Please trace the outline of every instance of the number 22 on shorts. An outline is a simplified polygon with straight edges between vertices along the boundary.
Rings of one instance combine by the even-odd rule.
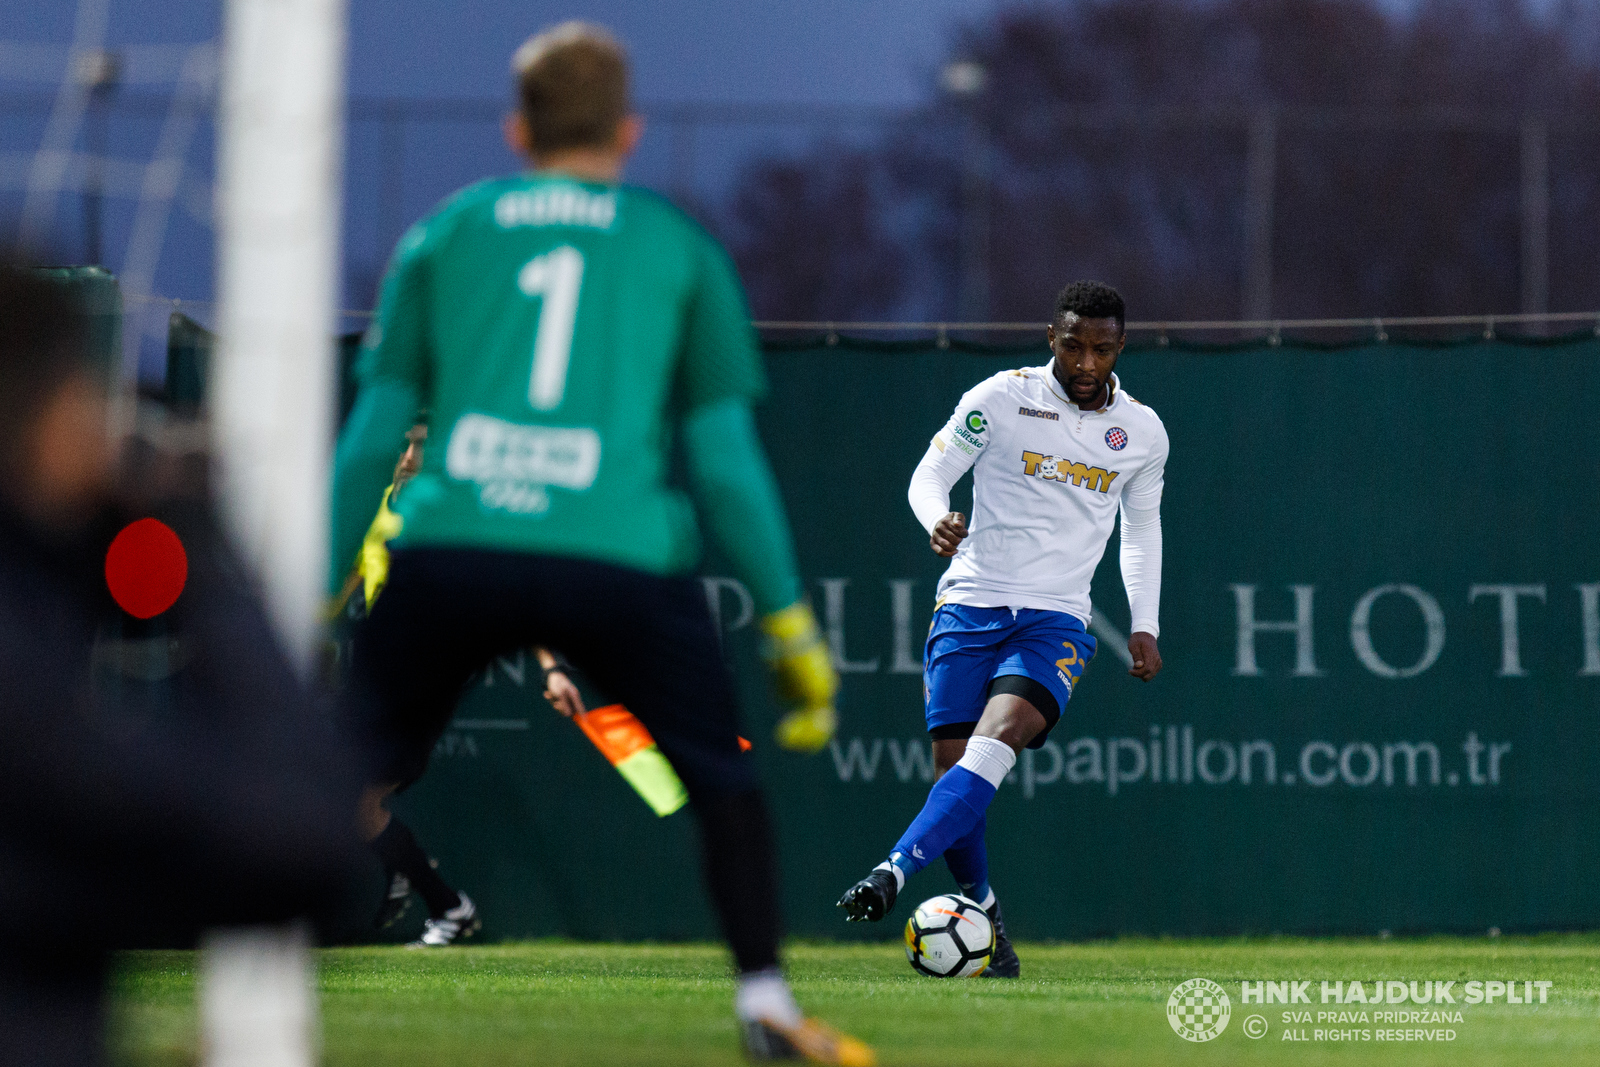
[[[584,262],[582,254],[573,246],[563,245],[532,259],[518,273],[518,287],[526,296],[543,298],[535,333],[528,397],[530,405],[537,411],[552,411],[561,405],[567,377]]]
[[[1077,649],[1069,642],[1062,642],[1062,646],[1067,652],[1067,656],[1054,662],[1058,671],[1068,686],[1070,692],[1083,668],[1084,664],[1079,660]]]

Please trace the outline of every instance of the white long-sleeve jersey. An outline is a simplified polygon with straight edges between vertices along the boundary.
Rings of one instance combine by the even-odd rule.
[[[1170,440],[1158,415],[1123,391],[1115,374],[1111,378],[1111,395],[1106,407],[1086,413],[1066,398],[1049,365],[1002,372],[978,384],[962,397],[949,423],[936,434],[912,478],[908,497],[919,520],[928,531],[949,509],[950,489],[968,468],[974,468],[973,510],[968,533],[938,586],[939,601],[974,606],[1046,609],[1070,613],[1087,626],[1091,619],[1090,584],[1120,509],[1123,522],[1120,563],[1132,615],[1131,631],[1158,635],[1162,542],[1159,509]]]

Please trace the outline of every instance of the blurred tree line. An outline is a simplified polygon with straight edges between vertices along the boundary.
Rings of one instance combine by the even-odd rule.
[[[1071,0],[1013,6],[957,32],[951,53],[981,69],[981,88],[935,93],[927,106],[863,146],[824,142],[804,156],[760,159],[746,169],[715,223],[734,251],[759,319],[955,318],[965,313],[992,320],[1042,320],[1058,286],[1077,277],[1097,277],[1121,288],[1139,319],[1232,319],[1254,310],[1276,318],[1514,313],[1534,299],[1559,312],[1600,306],[1600,3],[1564,0],[1529,8],[1522,0],[1425,0],[1401,14],[1370,0]],[[1527,291],[1528,228],[1541,218],[1548,279],[1545,293]],[[1545,184],[1528,185],[1529,167],[1545,166]]]

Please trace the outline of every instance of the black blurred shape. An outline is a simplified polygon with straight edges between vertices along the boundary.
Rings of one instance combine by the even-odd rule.
[[[110,952],[123,947],[190,945],[205,927],[331,916],[359,867],[352,821],[358,784],[349,774],[357,763],[284,659],[249,581],[214,521],[203,457],[168,455],[135,441],[116,484],[64,520],[42,521],[32,496],[38,464],[30,451],[50,399],[94,366],[83,323],[71,300],[36,273],[0,265],[0,469],[0,686],[0,913],[8,917],[0,952],[0,1064],[90,1064],[103,1055],[102,999]],[[151,621],[132,620],[116,607],[106,587],[103,562],[111,540],[126,523],[150,515],[170,525],[183,541],[190,564],[187,585],[174,607]]]

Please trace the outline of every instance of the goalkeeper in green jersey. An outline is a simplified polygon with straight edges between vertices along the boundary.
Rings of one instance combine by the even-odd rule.
[[[701,555],[702,523],[749,587],[760,611],[777,688],[792,710],[779,726],[779,742],[793,749],[818,750],[833,734],[836,675],[800,588],[788,524],[750,412],[766,381],[740,285],[725,251],[684,214],[647,192],[617,182],[643,126],[628,110],[626,55],[605,31],[570,22],[529,40],[514,59],[520,107],[507,122],[508,141],[532,163],[530,172],[477,184],[456,194],[400,240],[360,365],[361,391],[336,453],[333,559],[341,565],[355,555],[393,462],[392,444],[426,406],[435,443],[400,499],[388,583],[353,645],[349,716],[370,754],[370,799],[420,778],[468,677],[496,656],[534,643],[558,650],[644,723],[683,780],[701,825],[708,889],[739,971],[736,1007],[747,1051],[755,1059],[806,1057],[829,1063],[872,1063],[870,1049],[801,1015],[778,968],[778,909],[773,837],[754,766],[738,742],[738,710],[701,587],[692,577]],[[686,459],[688,494],[667,483],[669,451],[678,442]]]

